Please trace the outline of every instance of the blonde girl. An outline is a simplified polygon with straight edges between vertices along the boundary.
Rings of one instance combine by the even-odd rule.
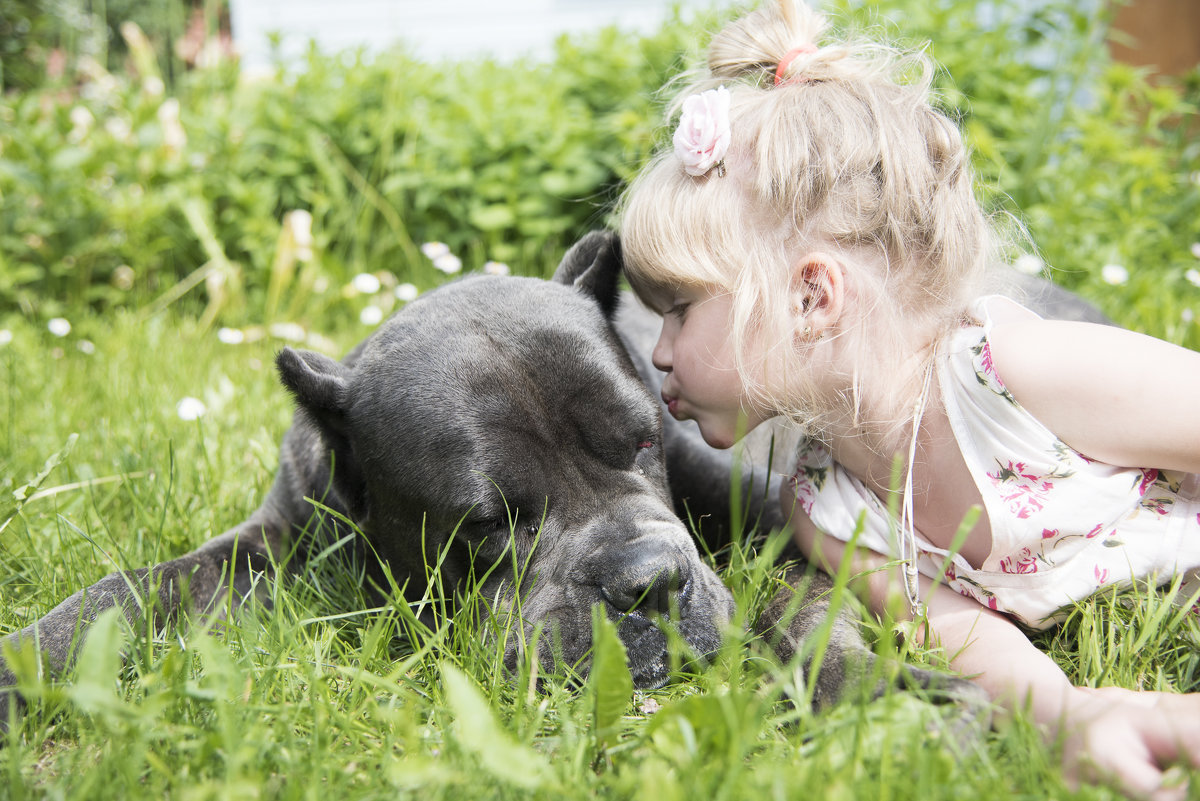
[[[1068,778],[1109,777],[1135,796],[1180,798],[1187,789],[1163,780],[1171,763],[1200,764],[1200,696],[1075,687],[1021,629],[1051,626],[1062,608],[1103,588],[1139,580],[1163,581],[1200,563],[1200,355],[1139,334],[1094,325],[1043,320],[1007,298],[986,295],[995,237],[974,196],[968,156],[956,126],[930,104],[931,65],[926,57],[873,43],[828,41],[822,16],[785,0],[731,22],[711,43],[707,70],[682,91],[674,145],[649,163],[623,198],[620,225],[629,279],[642,299],[665,315],[653,361],[665,374],[662,395],[674,417],[695,420],[708,444],[721,448],[769,418],[784,414],[807,435],[783,501],[793,512],[794,539],[809,558],[831,570],[848,558],[865,575],[866,597],[876,613],[903,597],[961,671],[1007,708],[1028,707],[1050,741],[1061,744]],[[977,516],[956,548],[954,536],[969,513]],[[859,548],[851,554],[846,543],[857,529]]]

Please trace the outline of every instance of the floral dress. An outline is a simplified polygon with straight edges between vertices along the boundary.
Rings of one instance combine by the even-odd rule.
[[[975,304],[973,321],[953,334],[939,352],[937,371],[942,399],[960,449],[979,490],[992,532],[992,551],[978,568],[934,545],[916,531],[918,570],[988,607],[1009,614],[1032,628],[1048,628],[1064,616],[1065,608],[1102,588],[1145,579],[1155,583],[1200,566],[1200,474],[1115,466],[1088,458],[1064,443],[1017,402],[993,369],[988,338],[995,304],[1006,304],[1032,315],[1004,297],[986,297]],[[881,499],[833,461],[827,450],[812,441],[801,444],[793,480],[798,502],[819,529],[846,542],[858,531],[857,546],[895,557],[898,528]]]

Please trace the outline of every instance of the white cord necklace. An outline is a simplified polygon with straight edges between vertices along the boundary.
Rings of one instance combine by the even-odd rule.
[[[917,552],[913,507],[913,477],[919,431],[926,407],[934,363],[932,359],[926,369],[921,392],[914,406],[914,416],[911,439],[909,447],[900,525],[900,557],[903,564],[905,592],[911,613],[914,619],[924,614],[924,609],[919,596],[918,571],[916,562]]]

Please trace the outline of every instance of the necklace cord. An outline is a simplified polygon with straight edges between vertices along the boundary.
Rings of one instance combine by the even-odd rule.
[[[936,350],[933,357],[926,369],[920,394],[914,405],[914,416],[908,454],[900,526],[900,558],[903,564],[905,592],[911,614],[916,618],[924,615],[924,608],[919,596],[917,557],[917,549],[913,508],[913,477],[919,432],[927,404],[933,369],[936,357]]]

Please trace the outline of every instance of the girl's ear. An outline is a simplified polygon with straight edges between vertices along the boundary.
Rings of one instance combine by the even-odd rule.
[[[791,309],[797,336],[803,339],[816,339],[832,331],[841,318],[845,299],[844,274],[841,262],[828,253],[816,251],[807,254],[795,263],[790,280]]]

